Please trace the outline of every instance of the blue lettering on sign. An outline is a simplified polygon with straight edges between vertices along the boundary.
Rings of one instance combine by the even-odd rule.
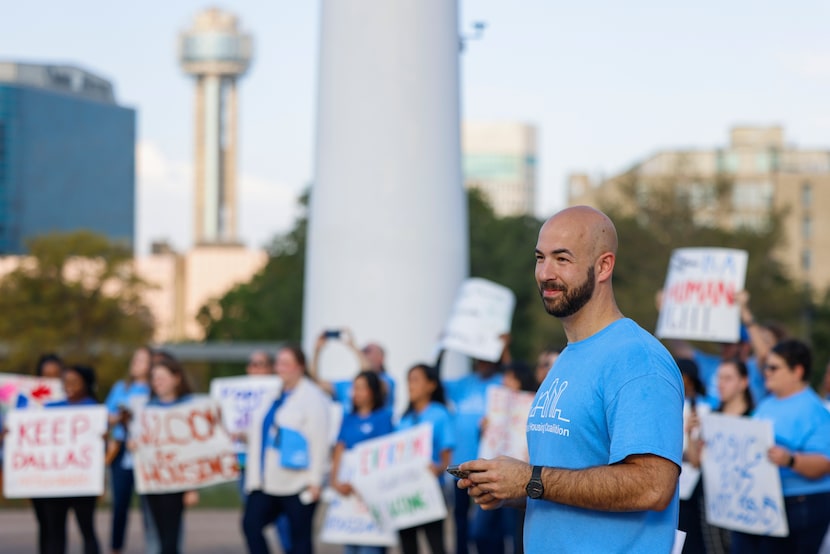
[[[744,525],[772,530],[781,521],[782,515],[780,507],[774,498],[755,490],[755,475],[757,468],[765,457],[764,450],[753,437],[741,437],[718,432],[706,440],[707,456],[712,456],[722,470],[717,477],[718,486],[715,494],[707,496],[707,506],[711,515],[720,520],[728,520]]]

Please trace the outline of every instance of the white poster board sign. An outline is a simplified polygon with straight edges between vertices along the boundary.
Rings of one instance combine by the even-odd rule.
[[[216,400],[219,404],[221,409],[222,421],[226,430],[233,435],[247,433],[253,417],[256,413],[272,403],[280,393],[282,386],[282,380],[276,375],[237,376],[236,377],[216,378],[212,379],[210,385],[210,397]],[[245,452],[246,448],[244,443],[236,442],[236,452]]]
[[[494,362],[500,359],[504,345],[500,336],[510,331],[515,301],[515,296],[511,290],[503,286],[481,278],[469,278],[462,283],[440,342],[440,347],[444,349],[459,352],[474,358]]]
[[[788,535],[788,528],[779,470],[767,457],[767,451],[774,443],[772,422],[719,414],[709,414],[701,417],[701,430],[705,445],[702,462],[702,468],[707,522],[718,527],[754,534],[784,537]]]
[[[526,437],[527,420],[535,395],[529,392],[512,390],[502,386],[492,386],[487,388],[487,409],[486,424],[481,439],[479,449],[479,457],[489,459],[502,455],[513,457],[521,460],[529,461]]]
[[[412,428],[360,443],[353,448],[356,463],[352,484],[373,514],[379,518],[380,525],[384,528],[403,529],[445,518],[447,514],[445,502],[437,478],[430,469],[432,461],[432,425],[423,424]]]
[[[721,248],[681,248],[674,251],[671,258],[662,296],[662,304],[659,316],[656,335],[661,338],[670,338],[731,343],[738,342],[740,334],[740,317],[736,294],[744,288],[748,255],[746,251]]]
[[[147,406],[138,414],[132,437],[136,447],[134,454],[134,469],[136,489],[139,494],[183,491],[237,480],[239,476],[236,451],[230,437],[221,423],[218,404],[213,399],[202,397],[169,407]]]
[[[329,501],[322,527],[320,540],[324,543],[334,544],[370,546],[395,546],[397,542],[397,532],[392,528],[383,528],[370,511],[367,505],[356,495],[342,496],[333,489],[327,489],[323,499]]]
[[[0,408],[15,408],[19,396],[24,397],[27,408],[34,405],[41,406],[47,403],[65,399],[65,395],[60,378],[47,378],[16,374],[6,374],[0,373]]]
[[[7,414],[5,423],[7,431],[4,442],[3,473],[4,497],[9,498],[71,497],[80,496],[98,496],[104,493],[104,437],[107,427],[107,415],[105,406],[93,405],[81,407],[59,407],[40,410],[12,410]]]

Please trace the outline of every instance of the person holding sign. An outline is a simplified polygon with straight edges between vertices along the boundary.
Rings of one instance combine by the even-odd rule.
[[[276,357],[276,371],[283,381],[282,393],[267,409],[267,413],[255,415],[249,434],[245,488],[248,494],[243,517],[242,526],[249,552],[256,554],[268,553],[268,548],[262,530],[283,513],[287,516],[290,528],[291,554],[309,554],[313,551],[312,538],[312,523],[328,463],[329,449],[329,417],[330,405],[328,397],[307,375],[305,357],[298,345],[281,348]]]
[[[467,490],[474,501],[485,509],[494,509],[506,504],[526,505],[524,544],[526,554],[561,553],[590,553],[671,552],[678,519],[678,484],[683,442],[683,385],[676,362],[659,341],[621,313],[614,298],[612,279],[617,249],[617,236],[613,223],[604,213],[586,206],[576,206],[557,213],[541,227],[536,248],[536,279],[545,310],[563,323],[568,343],[538,390],[527,421],[527,434],[530,463],[507,457],[463,462],[459,468],[470,473],[456,485]]]
[[[451,417],[445,406],[444,392],[437,368],[423,364],[417,364],[409,370],[407,379],[410,401],[409,406],[403,414],[398,426],[399,430],[408,429],[422,423],[429,423],[433,425],[432,469],[440,483],[443,478],[443,473],[449,464],[455,440]],[[429,544],[432,554],[445,554],[443,526],[443,519],[408,528],[399,530],[402,554],[418,554],[418,530],[423,531]]]
[[[358,444],[364,441],[391,433],[394,429],[390,411],[384,407],[384,394],[381,380],[374,371],[362,371],[354,380],[352,388],[352,411],[344,416],[333,454],[331,474],[331,486],[341,495],[348,496],[354,493],[351,483],[340,481],[339,477],[344,454]],[[384,547],[360,545],[346,545],[344,554],[383,554]]]
[[[105,401],[107,407],[111,429],[107,450],[107,461],[110,467],[110,478],[112,499],[111,546],[112,553],[117,554],[124,548],[130,506],[134,491],[134,481],[132,456],[125,446],[128,436],[127,429],[132,418],[132,410],[135,403],[143,404],[149,399],[150,393],[149,378],[152,352],[148,346],[142,346],[135,350],[131,358],[127,376],[114,384]],[[145,530],[149,527],[149,511],[142,497],[142,512]]]
[[[772,394],[759,404],[753,418],[772,421],[776,444],[768,450],[768,459],[779,468],[789,531],[788,537],[772,537],[733,532],[732,552],[737,554],[763,552],[784,554],[818,552],[830,524],[830,413],[824,407],[820,398],[810,387],[812,355],[808,346],[797,340],[789,339],[774,346],[768,356],[764,371],[767,389]]]
[[[47,554],[64,554],[66,550],[66,523],[68,512],[73,510],[83,539],[83,554],[97,554],[100,550],[94,526],[97,496],[42,498],[36,500],[40,503],[41,517],[38,522],[41,526],[39,534],[41,538],[40,552]],[[44,408],[59,407],[78,407],[98,404],[95,394],[96,381],[94,370],[86,366],[68,366],[63,369],[62,382],[66,396],[65,400],[47,403]],[[101,446],[103,449],[103,436]]]
[[[175,554],[179,552],[179,543],[183,517],[185,507],[198,503],[199,496],[197,490],[163,493],[148,493],[144,495],[151,516],[153,527],[157,533],[162,554]],[[168,408],[182,404],[191,399],[191,387],[183,368],[179,362],[170,356],[164,355],[155,358],[150,373],[151,396],[146,406]]]

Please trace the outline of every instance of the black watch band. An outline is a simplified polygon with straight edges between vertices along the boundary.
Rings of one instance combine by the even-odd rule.
[[[541,479],[542,470],[542,466],[533,466],[532,469],[531,479],[526,486],[526,492],[528,497],[532,499],[538,499],[542,497],[544,493],[544,486]]]

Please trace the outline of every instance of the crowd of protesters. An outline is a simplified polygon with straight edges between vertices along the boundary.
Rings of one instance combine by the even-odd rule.
[[[278,429],[295,431],[309,458],[298,468],[269,458],[279,455],[274,448],[240,454],[242,513],[240,547],[254,553],[269,552],[263,530],[273,527],[285,552],[301,554],[313,552],[315,512],[325,485],[344,495],[355,494],[352,485],[338,477],[343,454],[361,442],[426,422],[434,426],[432,470],[439,483],[453,480],[444,472],[448,465],[477,458],[482,429],[487,423],[487,389],[496,385],[533,393],[555,363],[558,349],[542,351],[534,367],[510,358],[508,335],[501,361],[472,360],[472,373],[454,381],[440,379],[440,364],[418,363],[406,372],[407,407],[402,414],[394,414],[395,381],[386,370],[383,347],[373,342],[358,350],[348,329],[320,334],[309,365],[300,347],[288,345],[274,354],[253,351],[246,370],[249,375],[276,374],[282,379],[282,392],[261,420],[253,423],[249,432],[260,437],[256,444],[269,445]],[[777,328],[757,325],[742,296],[742,339],[736,344],[724,345],[718,355],[707,354],[677,340],[669,345],[677,360],[686,388],[684,461],[698,467],[707,452],[699,435],[700,417],[708,411],[773,420],[776,445],[769,452],[769,461],[780,467],[790,535],[785,539],[725,531],[706,524],[702,486],[698,484],[690,498],[681,503],[679,527],[688,534],[684,552],[772,552],[783,541],[798,545],[792,552],[814,552],[825,535],[830,504],[830,460],[823,453],[830,438],[830,370],[825,377],[821,396],[808,387],[813,370],[810,349],[802,342],[783,336]],[[108,552],[117,553],[124,550],[129,511],[135,493],[130,433],[132,416],[143,406],[171,407],[187,402],[193,393],[182,365],[171,355],[144,347],[134,353],[124,378],[114,385],[105,400],[110,425],[105,440],[112,508]],[[522,553],[522,513],[509,507],[487,512],[469,501],[466,491],[446,485],[455,532],[452,548],[446,547],[442,520],[398,531],[402,552],[416,554],[421,533],[431,552],[466,554],[472,547],[480,554]],[[38,551],[51,554],[67,552],[67,514],[74,511],[86,554],[102,551],[93,522],[98,497],[32,499],[39,528]],[[197,491],[139,495],[146,551],[166,553],[183,551],[185,508],[199,503]],[[66,399],[45,407],[98,404],[96,375],[92,367],[65,365],[55,354],[41,357],[36,375],[61,378]],[[337,382],[321,380],[317,366],[320,352],[330,340],[341,340],[355,355],[361,370],[353,379]],[[339,430],[328,430],[329,403],[342,403],[344,415]],[[382,554],[385,548],[358,544],[345,546],[346,554]],[[236,441],[248,442],[248,436],[235,436]],[[26,410],[25,400],[18,407]]]

